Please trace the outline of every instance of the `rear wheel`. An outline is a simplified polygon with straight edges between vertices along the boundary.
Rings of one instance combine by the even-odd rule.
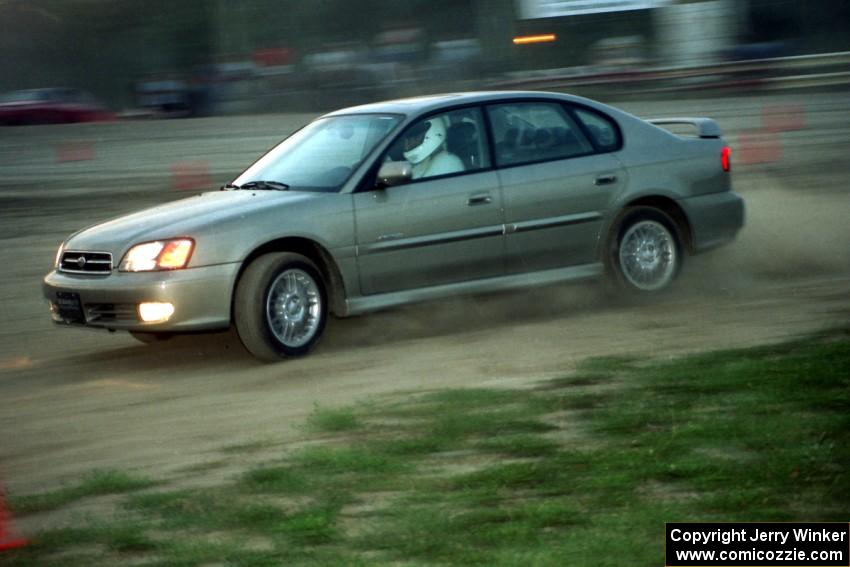
[[[608,259],[609,268],[619,285],[627,290],[643,294],[658,292],[668,287],[675,279],[681,268],[683,257],[680,232],[675,222],[666,214],[660,210],[648,207],[636,207],[625,210],[616,224],[616,236],[613,240]]]
[[[258,358],[268,361],[277,361],[286,357],[306,354],[320,338],[327,320],[327,302],[324,284],[318,269],[308,258],[295,253],[270,253],[257,258],[246,269],[238,283],[234,299],[234,318],[237,331],[241,341],[248,351]]]

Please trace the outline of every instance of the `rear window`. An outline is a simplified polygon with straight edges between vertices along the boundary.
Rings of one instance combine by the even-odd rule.
[[[500,166],[506,166],[573,157],[592,153],[593,149],[571,117],[560,104],[544,102],[524,102],[520,103],[491,105],[487,109],[492,126],[497,161]]]
[[[584,109],[576,109],[575,113],[580,121],[584,124],[596,147],[601,151],[614,151],[620,148],[621,144],[621,139],[619,130],[613,120],[596,112]]]

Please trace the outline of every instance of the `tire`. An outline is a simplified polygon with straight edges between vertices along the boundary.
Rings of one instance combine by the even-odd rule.
[[[632,207],[624,210],[615,224],[613,236],[606,261],[608,271],[619,288],[635,294],[645,295],[658,293],[670,286],[676,278],[682,267],[684,256],[681,232],[673,219],[661,210],[649,207]]]
[[[155,344],[163,342],[172,338],[173,334],[167,333],[141,332],[131,331],[128,333],[137,340],[145,344]]]
[[[314,346],[321,336],[327,321],[328,309],[325,285],[318,269],[307,257],[293,253],[270,253],[257,258],[246,268],[237,285],[233,306],[235,326],[241,341],[248,351],[261,360],[275,362],[287,357],[304,355]]]

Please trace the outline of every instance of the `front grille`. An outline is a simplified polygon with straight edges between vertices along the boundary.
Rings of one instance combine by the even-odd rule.
[[[112,269],[112,257],[111,253],[105,252],[96,252],[64,251],[60,261],[59,270],[62,272],[78,274],[99,275],[103,275],[111,273]]]
[[[86,320],[89,324],[108,323],[112,322],[117,323],[121,323],[138,322],[137,309],[135,304],[91,303],[85,304],[85,314]]]

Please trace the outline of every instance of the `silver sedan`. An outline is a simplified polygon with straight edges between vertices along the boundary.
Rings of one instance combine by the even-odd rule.
[[[448,296],[607,276],[628,293],[653,294],[672,284],[686,257],[731,241],[744,224],[744,201],[731,190],[730,153],[715,122],[707,118],[677,118],[646,121],[609,106],[580,97],[542,92],[492,92],[441,95],[384,102],[336,111],[316,119],[281,142],[220,191],[210,192],[125,216],[75,233],[64,242],[42,287],[56,323],[128,331],[146,343],[179,333],[221,329],[234,325],[245,347],[260,359],[273,360],[306,353],[320,337],[330,313],[340,317],[406,303]],[[691,128],[693,136],[676,135],[664,128],[671,123]]]

